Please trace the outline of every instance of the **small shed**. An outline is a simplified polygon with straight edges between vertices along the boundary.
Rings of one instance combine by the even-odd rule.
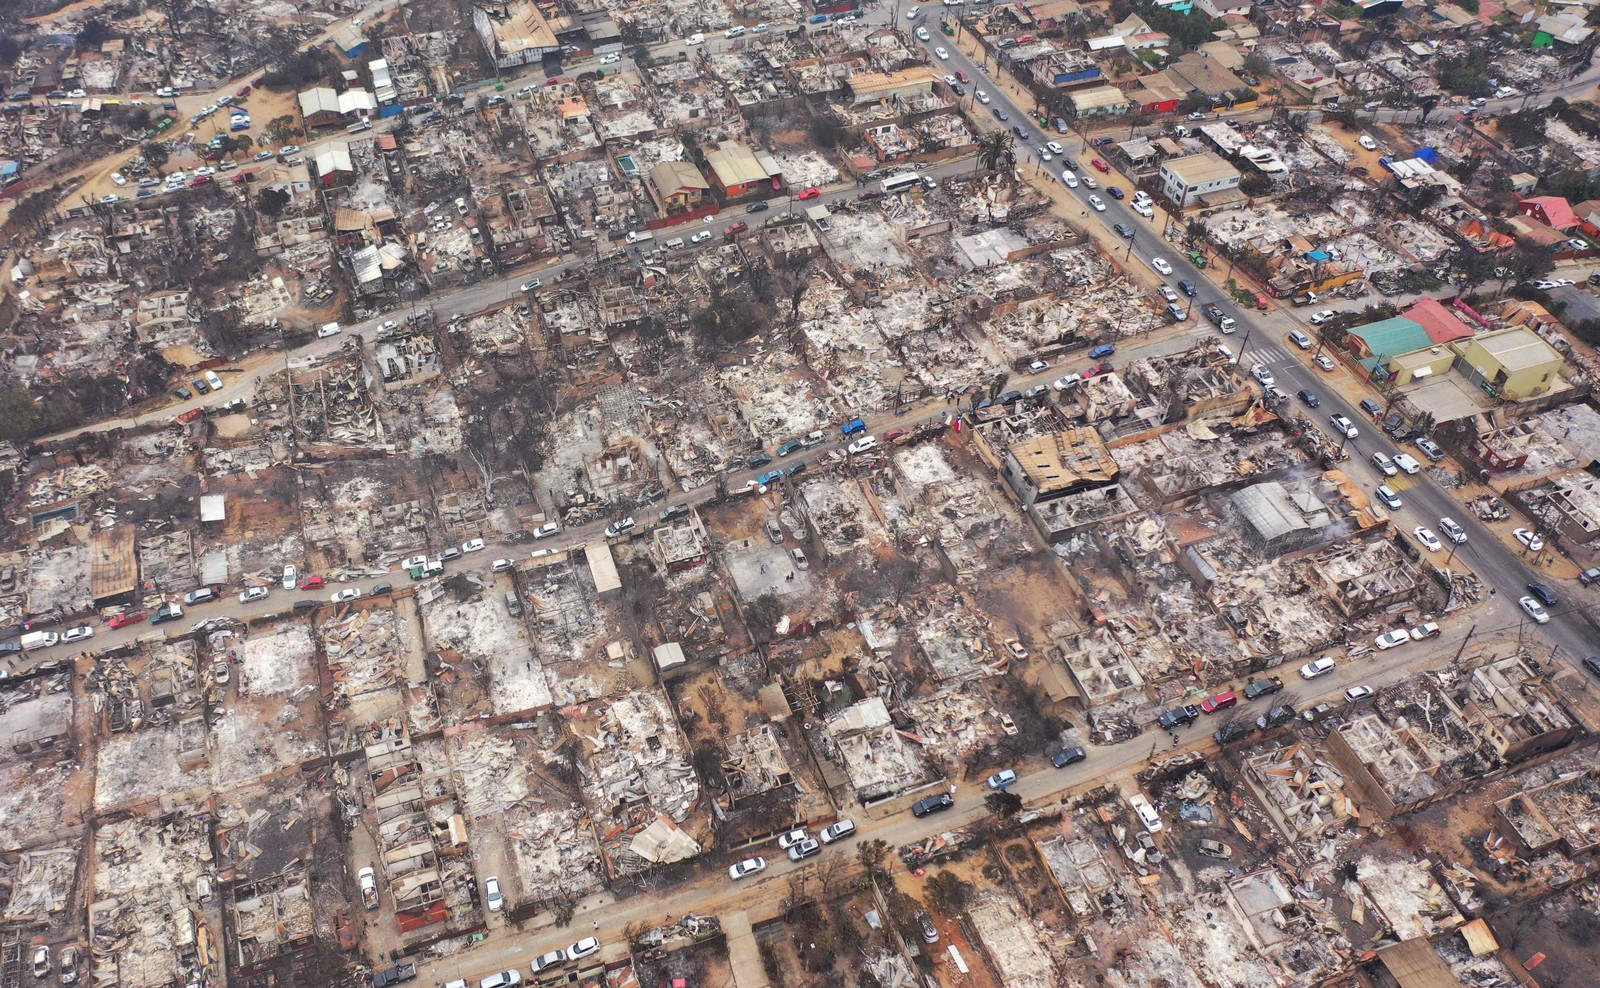
[[[226,522],[226,512],[225,495],[216,494],[214,495],[203,495],[200,500],[200,519],[202,523],[212,524]]]

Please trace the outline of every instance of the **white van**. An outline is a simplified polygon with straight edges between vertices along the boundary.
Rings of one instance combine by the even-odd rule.
[[[59,641],[59,634],[52,632],[28,632],[20,637],[20,644],[23,649],[29,651],[56,645]]]
[[[342,330],[341,325],[337,322],[331,322],[321,326],[318,331],[317,335],[320,339],[340,334]]]
[[[684,238],[678,237],[666,241],[664,245],[666,249],[673,250],[683,248],[685,244]]]
[[[1467,534],[1463,528],[1451,518],[1447,516],[1440,518],[1439,526],[1450,540],[1458,544],[1467,542]]]

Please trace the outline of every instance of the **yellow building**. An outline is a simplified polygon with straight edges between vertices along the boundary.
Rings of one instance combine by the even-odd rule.
[[[1551,390],[1564,366],[1564,360],[1561,354],[1530,330],[1517,327],[1476,336],[1460,344],[1465,371],[1473,380],[1489,383],[1505,398],[1515,400],[1539,396]]]

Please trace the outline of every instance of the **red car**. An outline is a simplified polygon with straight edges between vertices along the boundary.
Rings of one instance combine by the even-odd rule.
[[[238,97],[245,97],[251,94],[253,90],[253,86],[247,84],[237,90],[235,95]]]
[[[1102,158],[1094,158],[1091,163],[1095,169],[1103,173],[1109,173],[1110,169],[1109,165]]]
[[[1100,363],[1091,366],[1082,373],[1085,379],[1110,373],[1114,370],[1112,363]]]
[[[1234,691],[1225,691],[1209,697],[1200,704],[1201,709],[1208,714],[1214,713],[1231,707],[1237,704],[1238,696]]]
[[[799,200],[806,200],[819,197],[821,193],[816,187],[808,187],[798,195]]]
[[[211,184],[214,180],[209,176],[200,176],[191,180],[190,185],[192,187],[202,186],[207,184]]]
[[[970,83],[971,80],[969,76],[963,71],[958,70],[955,75],[959,82],[964,83]]]
[[[1031,34],[1025,34],[1016,38],[1017,44],[1026,44],[1036,40],[1036,36]]]
[[[742,221],[738,221],[725,228],[724,235],[731,237],[748,230],[748,224]]]
[[[889,431],[884,437],[884,441],[891,443],[897,443],[910,437],[911,433],[909,429],[901,428],[897,428]]]
[[[147,617],[144,611],[131,611],[118,614],[109,619],[108,626],[112,629],[117,629],[144,621]]]
[[[324,586],[324,581],[322,577],[318,575],[307,575],[300,580],[298,585],[300,590],[305,590],[322,589]]]

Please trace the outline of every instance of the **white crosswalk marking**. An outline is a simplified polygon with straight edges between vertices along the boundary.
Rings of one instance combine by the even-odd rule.
[[[1285,359],[1287,355],[1286,351],[1279,348],[1269,346],[1260,348],[1252,348],[1244,353],[1245,362],[1253,363],[1270,363]]]

